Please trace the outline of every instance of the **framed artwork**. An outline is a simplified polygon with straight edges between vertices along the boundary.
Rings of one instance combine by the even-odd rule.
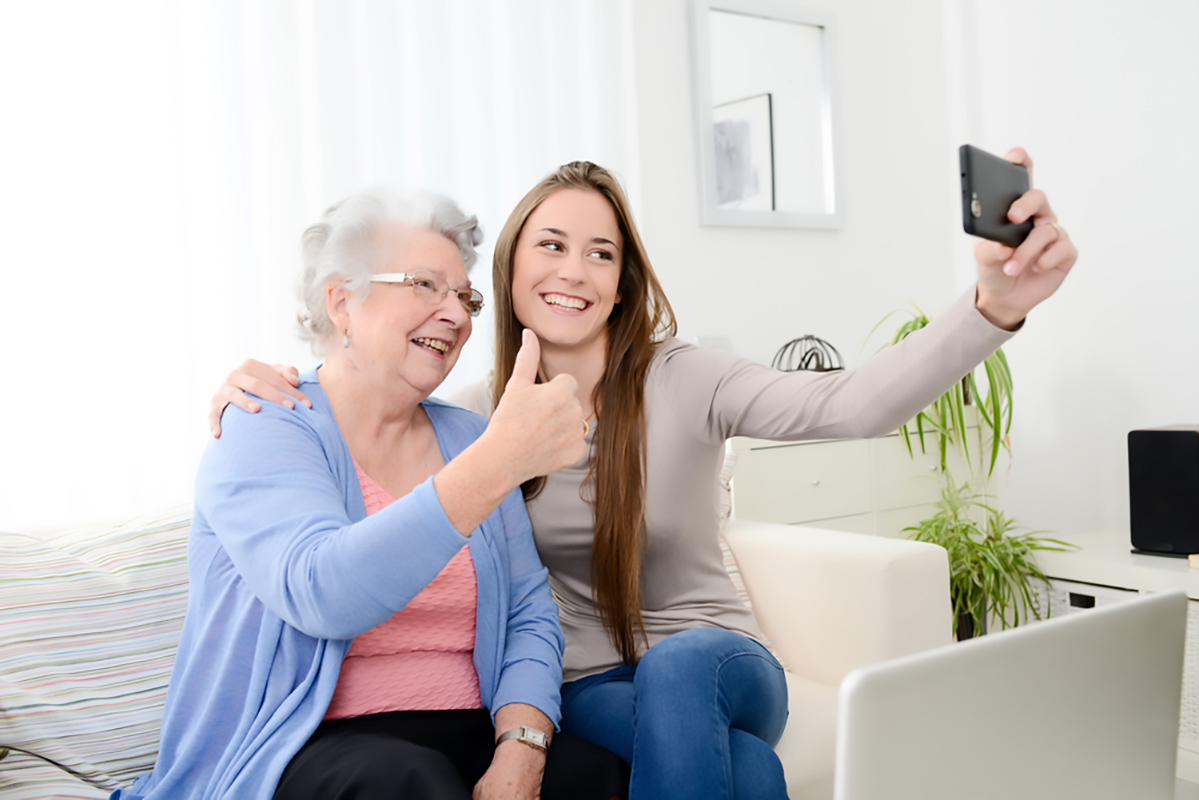
[[[763,211],[775,210],[774,178],[773,134],[770,93],[763,94],[718,105],[713,108],[713,127],[715,154],[716,201],[718,208]]]
[[[691,0],[694,41],[693,78],[700,185],[700,221],[708,225],[839,229],[842,222],[836,92],[837,36],[833,13],[800,8],[785,0]]]

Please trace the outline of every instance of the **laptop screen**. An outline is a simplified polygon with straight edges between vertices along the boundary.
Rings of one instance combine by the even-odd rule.
[[[841,687],[835,783],[836,800],[966,800],[1096,798],[1166,800],[1173,798],[1187,603],[1182,593],[1149,596],[1005,631],[857,670],[846,677]]]

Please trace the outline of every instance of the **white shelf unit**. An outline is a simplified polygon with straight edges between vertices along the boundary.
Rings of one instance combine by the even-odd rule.
[[[934,436],[926,436],[927,453],[920,453],[918,440],[913,437],[914,458],[910,456],[900,435],[893,434],[870,440],[821,440],[790,443],[744,438],[732,438],[732,448],[737,457],[732,483],[733,514],[736,518],[817,526],[822,528],[895,537],[905,536],[902,529],[923,519],[934,511],[932,504],[940,498],[940,483],[937,474],[939,459]],[[968,474],[961,453],[951,448],[947,457],[954,475]]]

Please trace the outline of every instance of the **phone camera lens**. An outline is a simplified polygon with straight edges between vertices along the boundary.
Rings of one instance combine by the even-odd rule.
[[[977,218],[981,217],[981,205],[977,199],[974,199],[971,204],[971,211],[974,217]]]

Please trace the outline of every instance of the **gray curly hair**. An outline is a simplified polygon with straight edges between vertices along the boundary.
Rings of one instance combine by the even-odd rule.
[[[482,242],[483,234],[476,217],[466,215],[451,198],[431,192],[412,192],[401,194],[382,189],[370,189],[353,194],[327,209],[319,221],[306,229],[302,238],[303,269],[299,292],[305,309],[298,316],[301,337],[309,342],[315,353],[320,355],[335,332],[325,306],[325,287],[330,281],[344,280],[351,292],[363,298],[371,289],[370,275],[383,256],[373,245],[374,234],[385,224],[397,224],[425,229],[441,234],[457,245],[468,273],[477,260],[476,246]]]

